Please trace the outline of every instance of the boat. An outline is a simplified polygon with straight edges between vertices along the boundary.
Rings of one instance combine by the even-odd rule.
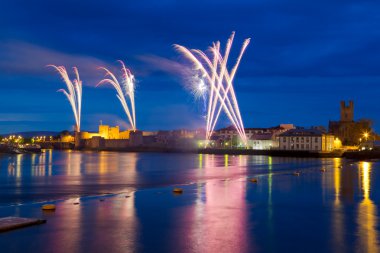
[[[24,145],[20,145],[19,148],[22,152],[27,153],[41,153],[42,151],[41,146],[36,144],[26,144]]]
[[[42,151],[41,146],[34,144],[23,144],[5,143],[1,143],[0,146],[0,153],[16,154],[35,153],[41,153]]]

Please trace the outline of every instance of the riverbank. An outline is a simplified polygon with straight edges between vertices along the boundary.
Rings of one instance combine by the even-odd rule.
[[[380,151],[368,151],[362,150],[364,151],[358,151],[346,152],[344,155],[345,158],[349,159],[362,160],[379,159],[380,159]]]
[[[17,154],[36,153],[41,153],[42,151],[41,147],[37,145],[29,144],[24,144],[26,145],[20,144],[21,145],[15,144],[0,144],[0,153],[11,154]]]
[[[91,149],[79,149],[86,151],[100,151],[121,152],[125,152],[142,153],[146,152],[161,153],[182,153],[199,154],[234,155],[248,155],[269,156],[284,157],[307,158],[307,157],[314,158],[338,158],[343,156],[343,151],[329,152],[319,152],[301,151],[279,150],[264,150],[242,149],[217,149],[203,148],[195,149],[175,148],[153,147],[129,147],[127,148],[113,148]]]
[[[380,159],[380,151],[347,151],[339,150],[331,152],[319,152],[288,150],[264,150],[242,149],[218,149],[202,148],[196,149],[174,148],[152,147],[129,147],[127,148],[114,148],[92,149],[80,149],[86,151],[99,151],[122,152],[145,153],[143,152],[162,153],[179,153],[202,154],[229,155],[244,155],[267,156],[279,157],[308,158],[344,158],[358,160]]]
[[[380,151],[349,151],[345,152],[341,150],[330,152],[293,151],[291,150],[264,150],[242,149],[221,149],[201,148],[197,149],[181,148],[157,147],[149,147],[143,146],[120,148],[101,148],[93,149],[87,148],[77,149],[76,150],[72,144],[63,145],[59,144],[54,145],[51,144],[47,145],[41,145],[44,149],[67,150],[90,151],[128,152],[131,153],[178,153],[201,154],[233,155],[258,155],[278,157],[310,158],[343,158],[359,160],[380,159]],[[25,152],[10,150],[7,148],[0,148],[0,153],[16,154],[20,153],[37,152],[33,149],[32,151],[25,149]],[[41,151],[40,148],[37,153]]]

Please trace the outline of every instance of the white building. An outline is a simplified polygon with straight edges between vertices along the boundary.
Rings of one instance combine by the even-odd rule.
[[[248,140],[252,140],[258,135],[268,135],[268,134],[276,136],[280,135],[280,134],[285,132],[290,129],[294,129],[295,128],[293,124],[280,124],[279,126],[267,128],[245,128],[245,133],[247,137]],[[215,131],[215,133],[220,139],[229,141],[239,137],[239,136],[236,130],[233,126],[232,126],[225,128]]]
[[[264,150],[277,149],[279,145],[279,143],[278,139],[276,135],[272,133],[267,133],[265,134],[256,134],[251,136],[251,139],[248,140],[248,144],[249,148],[257,150]]]
[[[334,150],[334,136],[330,134],[327,134],[315,129],[292,129],[288,131],[279,135],[279,150],[292,150],[303,151],[324,152],[330,152]]]

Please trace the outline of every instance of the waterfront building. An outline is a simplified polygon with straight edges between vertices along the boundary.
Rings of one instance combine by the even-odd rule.
[[[272,133],[265,133],[263,134],[256,134],[252,135],[250,139],[248,141],[248,146],[250,149],[259,150],[267,150],[274,149],[278,148],[279,144],[278,136]]]
[[[74,136],[72,135],[71,134],[69,131],[65,131],[61,132],[61,133],[59,137],[59,141],[63,143],[74,143]]]
[[[379,140],[376,140],[372,141],[366,141],[361,143],[359,147],[359,150],[376,150],[376,151],[380,150],[380,142]]]
[[[156,145],[161,147],[178,148],[189,148],[189,149],[198,147],[198,143],[200,140],[204,140],[205,135],[205,131],[202,129],[192,130],[180,129],[180,130],[158,131],[156,137]]]
[[[103,138],[107,140],[112,139],[129,139],[130,134],[131,130],[121,131],[120,132],[119,126],[111,127],[107,125],[99,125],[98,132],[86,132],[84,131],[80,132],[80,135],[82,140],[86,139],[90,139],[94,137],[99,137]]]
[[[142,133],[134,133],[132,130],[120,131],[119,126],[111,127],[107,125],[100,124],[97,132],[88,132],[84,131],[80,132],[75,132],[75,148],[87,148],[94,149],[103,148],[116,149],[125,148],[132,145],[141,145],[142,141]],[[130,140],[133,134],[133,141]]]
[[[330,152],[334,150],[334,143],[335,139],[332,134],[325,133],[319,130],[315,129],[292,129],[279,135],[279,149],[282,150],[310,151],[315,152]]]
[[[248,148],[253,149],[261,149],[259,150],[278,148],[278,136],[283,133],[296,127],[292,124],[281,124],[278,126],[267,128],[245,128],[245,132],[247,137],[248,143]],[[222,147],[229,147],[229,148],[242,146],[242,144],[236,129],[232,126],[217,130],[213,136],[217,143],[225,143],[219,145]]]

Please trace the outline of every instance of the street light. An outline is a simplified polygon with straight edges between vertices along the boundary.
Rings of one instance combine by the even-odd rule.
[[[369,134],[368,132],[364,132],[364,134],[363,135],[366,141],[368,140]]]

